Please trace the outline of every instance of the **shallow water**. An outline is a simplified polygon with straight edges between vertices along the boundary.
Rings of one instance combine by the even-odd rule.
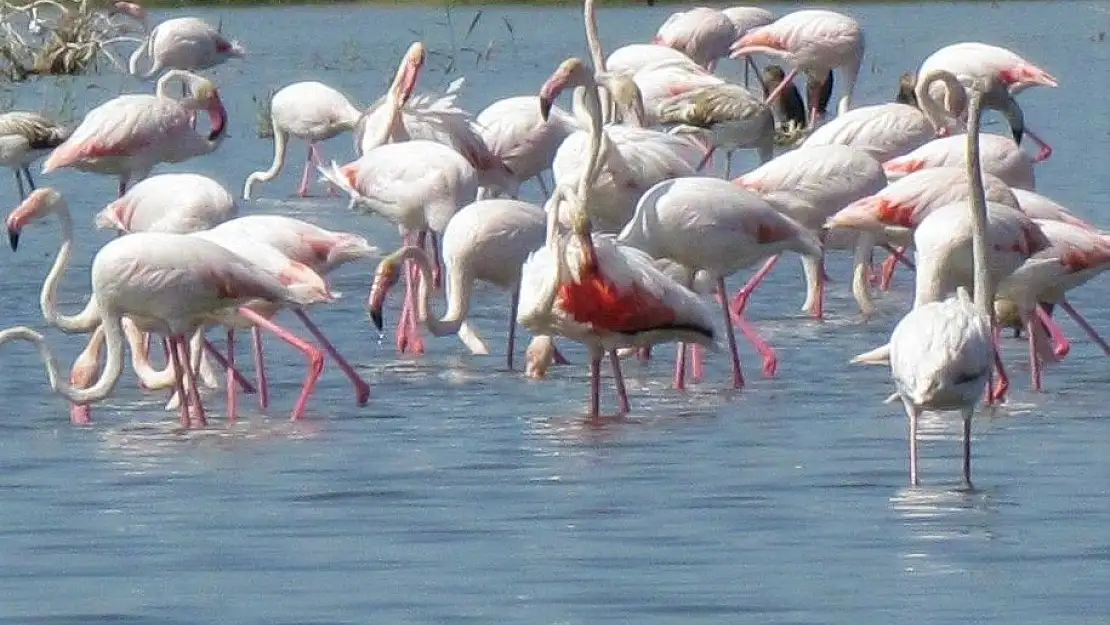
[[[263,415],[247,397],[247,420],[228,430],[221,421],[221,395],[211,395],[212,429],[181,433],[158,397],[142,393],[128,376],[88,429],[68,426],[64,402],[49,393],[36,354],[21,345],[5,347],[0,389],[10,412],[0,425],[0,621],[16,623],[813,623],[1105,623],[1110,552],[1108,483],[1110,372],[1102,355],[1078,333],[1068,360],[1050,370],[1045,394],[1030,393],[1021,343],[1006,343],[1015,385],[1009,405],[975,421],[975,493],[959,491],[959,424],[949,417],[926,420],[922,449],[923,488],[906,489],[905,420],[899,407],[880,403],[890,390],[885,368],[849,368],[850,356],[882,342],[909,301],[909,277],[901,272],[873,322],[858,322],[847,287],[847,258],[834,256],[830,321],[817,325],[799,314],[801,278],[795,262],[784,263],[752,302],[751,315],[780,351],[779,377],[762,379],[753,353],[744,345],[749,385],[741,392],[726,391],[727,359],[711,357],[706,381],[682,395],[669,389],[671,348],[659,348],[650,365],[626,365],[634,412],[627,422],[594,429],[581,424],[587,382],[581,349],[565,347],[577,366],[556,368],[545,382],[526,381],[503,366],[508,296],[488,288],[479,293],[474,319],[495,355],[471,357],[454,337],[432,340],[423,359],[398,359],[390,334],[380,341],[362,311],[371,265],[344,267],[333,278],[345,299],[312,314],[373,385],[371,403],[358,409],[346,380],[329,364],[304,423],[285,420],[302,377],[300,356],[271,340],[274,406]],[[422,86],[429,89],[466,75],[462,103],[476,111],[497,97],[534,92],[559,59],[584,52],[577,9],[487,8],[470,37],[464,36],[475,11],[338,7],[188,11],[215,20],[241,39],[252,55],[215,71],[232,118],[231,137],[217,153],[175,168],[214,175],[237,194],[246,175],[270,162],[271,143],[256,136],[254,97],[299,79],[321,79],[366,104],[383,91],[406,44],[420,36],[433,51]],[[1062,87],[1023,93],[1028,123],[1058,149],[1038,170],[1039,189],[1095,222],[1110,223],[1103,204],[1110,187],[1102,165],[1110,123],[1104,111],[1110,88],[1087,75],[1110,60],[1108,10],[1096,3],[1003,3],[852,6],[867,31],[868,47],[857,103],[889,100],[900,74],[944,44],[975,39],[1011,47],[1055,74]],[[242,210],[304,216],[332,228],[360,231],[387,250],[399,242],[385,222],[351,215],[337,198],[292,199],[304,148],[294,145],[287,171]],[[58,242],[55,228],[44,226],[27,231],[18,255],[7,252],[0,299],[8,324],[42,325],[35,296]],[[68,308],[84,301],[91,253],[109,237],[90,228],[91,216],[112,198],[115,183],[105,177],[65,172],[40,179],[67,192],[75,213],[79,250],[62,298]],[[134,80],[110,74],[86,79],[26,83],[15,94],[18,104],[30,108],[72,93],[78,114],[114,94],[140,88]],[[601,30],[608,48],[648,38],[672,7],[604,9]],[[1096,327],[1110,328],[1110,313],[1099,280],[1073,295]],[[70,363],[81,341],[51,331],[51,341]],[[351,142],[343,137],[324,147],[329,158],[349,159]],[[12,206],[15,191],[5,183],[0,201]]]

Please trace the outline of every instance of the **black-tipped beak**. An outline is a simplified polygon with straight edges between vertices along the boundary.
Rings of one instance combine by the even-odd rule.
[[[369,315],[372,322],[376,329],[380,331],[383,330],[383,317],[381,308],[371,308],[369,311]]]
[[[550,112],[552,108],[553,104],[552,99],[544,97],[540,97],[540,110],[541,118],[544,122],[548,121]]]
[[[17,251],[19,242],[20,232],[17,230],[8,229],[8,235],[10,246],[13,251]]]
[[[1024,134],[1024,126],[1012,126],[1011,128],[1014,141],[1019,145],[1021,144]]]

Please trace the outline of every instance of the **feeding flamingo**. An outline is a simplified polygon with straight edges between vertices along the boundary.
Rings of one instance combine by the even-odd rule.
[[[177,163],[214,151],[225,137],[227,114],[215,85],[203,77],[181,70],[170,70],[159,79],[155,95],[129,94],[112,99],[89,112],[70,136],[47,157],[42,170],[44,174],[65,167],[72,167],[78,170],[115,175],[119,178],[119,196],[123,195],[129,183],[144,179],[156,164],[163,162]],[[207,136],[199,136],[192,129],[190,120],[193,113],[200,110],[208,111],[212,128]],[[181,80],[192,95],[179,100],[167,96],[167,87],[174,79]]]
[[[21,201],[26,198],[26,193],[36,189],[29,165],[63,143],[69,135],[70,130],[38,113],[23,111],[12,111],[0,114],[0,165],[11,169],[15,177]],[[24,179],[28,188],[24,189]]]
[[[717,60],[728,56],[731,45],[738,37],[734,23],[721,11],[705,7],[695,7],[684,11],[672,13],[659,28],[652,42],[681,51],[702,67],[712,71]]]
[[[633,218],[617,239],[617,243],[637,248],[656,258],[670,259],[682,265],[686,272],[685,286],[692,287],[695,273],[704,269],[715,284],[724,313],[733,374],[733,388],[744,385],[732,325],[737,325],[762,355],[764,375],[774,375],[778,360],[773,350],[739,312],[730,311],[724,279],[733,273],[784,251],[792,251],[820,259],[821,245],[816,235],[776,209],[756,194],[724,180],[715,178],[690,177],[661,182],[650,189],[640,200]],[[676,361],[675,387],[684,388],[685,344],[680,344]],[[699,353],[695,351],[695,382],[700,378]]]
[[[800,70],[810,75],[824,78],[830,70],[841,69],[843,77],[843,93],[838,103],[837,111],[839,116],[849,111],[865,48],[865,41],[862,29],[857,21],[843,14],[825,10],[803,10],[790,13],[767,25],[751,30],[732,45],[732,58],[761,53],[782,58],[793,67],[779,89],[790,83]],[[815,126],[819,118],[815,101],[811,101],[809,126]],[[771,101],[778,95],[777,91],[767,96],[767,101]]]
[[[541,173],[551,169],[557,151],[562,142],[578,127],[575,119],[567,112],[556,106],[551,107],[546,120],[541,117],[538,96],[517,96],[496,101],[481,111],[475,119],[482,139],[493,153],[498,156],[520,181],[535,179],[546,196],[548,192]],[[484,187],[479,190],[479,199],[485,199],[493,189]]]
[[[467,320],[475,282],[481,280],[509,292],[511,297],[507,355],[507,369],[513,370],[514,344],[522,265],[530,253],[543,245],[545,234],[545,214],[541,208],[530,203],[508,199],[480,200],[463,208],[452,217],[443,233],[442,248],[447,304],[447,311],[439,319],[431,309],[431,292],[426,283],[430,279],[431,263],[423,250],[410,246],[403,247],[383,260],[377,268],[369,301],[369,311],[375,326],[382,329],[382,308],[387,294],[396,283],[400,274],[399,267],[412,260],[424,275],[417,296],[419,308],[417,318],[423,320],[432,335],[441,336],[455,333],[473,354],[489,354],[489,349],[473,330]]]
[[[359,159],[341,167],[333,162],[330,168],[320,170],[324,177],[351,198],[349,206],[352,210],[379,214],[396,224],[402,232],[403,244],[423,247],[425,238],[430,238],[434,282],[439,283],[440,256],[438,238],[459,208],[474,200],[478,188],[477,172],[463,156],[444,144],[422,140],[381,145],[367,152]],[[411,266],[406,281],[406,297],[396,336],[398,351],[422,354],[424,347],[416,322],[416,291],[420,276]]]
[[[322,83],[314,81],[291,83],[274,94],[269,104],[274,146],[274,159],[268,170],[255,172],[249,175],[244,185],[243,198],[249,200],[256,182],[269,182],[279,174],[284,164],[289,136],[308,142],[308,151],[300,185],[297,192],[300,197],[307,196],[311,168],[322,166],[323,162],[318,143],[354,129],[363,115],[342,93]]]
[[[124,341],[122,318],[127,315],[145,331],[163,334],[169,338],[178,394],[184,395],[182,379],[193,376],[191,368],[181,366],[190,360],[188,338],[214,313],[256,298],[296,305],[308,305],[329,299],[327,294],[298,285],[286,287],[275,278],[222,247],[191,235],[160,233],[138,233],[113,240],[98,251],[92,262],[92,299],[103,323],[107,347],[107,361],[104,372],[88,389],[76,389],[61,378],[57,361],[42,335],[27,327],[16,327],[0,332],[0,345],[16,339],[35,343],[43,357],[52,389],[73,403],[84,404],[100,401],[110,395],[122,372]],[[193,380],[191,401],[181,401],[181,422],[183,426],[206,425],[205,415]],[[256,321],[267,328],[276,328],[267,319],[260,318]],[[196,409],[190,419],[190,405]],[[248,308],[243,314],[254,315]]]

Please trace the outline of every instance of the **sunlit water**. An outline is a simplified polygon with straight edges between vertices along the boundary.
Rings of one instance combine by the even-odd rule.
[[[945,417],[925,422],[922,489],[907,489],[905,419],[899,407],[880,403],[890,390],[886,369],[847,367],[850,356],[882,342],[908,303],[909,276],[900,273],[876,320],[861,324],[847,290],[847,258],[834,256],[830,320],[820,325],[799,314],[801,279],[795,260],[784,263],[754,300],[751,314],[780,351],[779,377],[762,380],[754,354],[744,345],[749,385],[741,392],[726,391],[727,360],[711,358],[705,382],[680,395],[669,388],[672,349],[659,348],[653,363],[626,365],[634,411],[628,422],[596,430],[581,423],[587,385],[582,350],[566,346],[577,366],[556,368],[546,382],[530,382],[503,367],[508,297],[488,288],[479,293],[474,318],[496,355],[473,358],[454,337],[431,340],[424,358],[399,360],[389,334],[381,342],[362,311],[371,265],[345,267],[333,277],[343,301],[312,313],[374,386],[371,403],[358,409],[347,381],[330,365],[301,424],[286,421],[302,375],[300,355],[271,340],[274,403],[264,415],[248,397],[246,421],[227,430],[218,393],[208,401],[215,417],[208,431],[182,433],[157,397],[138,391],[129,373],[88,429],[68,426],[64,401],[49,393],[37,355],[21,345],[5,347],[0,389],[8,410],[0,426],[0,620],[39,623],[865,623],[1105,623],[1108,619],[1110,375],[1106,359],[1078,333],[1069,359],[1049,371],[1046,394],[1031,394],[1020,343],[1006,343],[1015,383],[1010,406],[975,421],[975,493],[959,492],[959,426]],[[219,152],[177,168],[214,175],[238,195],[246,175],[270,162],[271,142],[258,138],[254,98],[299,79],[321,79],[365,104],[380,95],[408,42],[421,37],[433,50],[421,86],[430,90],[465,74],[462,103],[475,111],[499,97],[534,92],[559,59],[584,52],[578,9],[489,8],[466,37],[474,12],[347,7],[189,11],[222,23],[251,53],[214,71],[234,125]],[[1097,223],[1107,223],[1107,83],[1093,74],[1110,60],[1108,11],[1096,2],[854,6],[869,43],[856,102],[889,100],[900,74],[944,44],[975,39],[1011,47],[1054,73],[1062,87],[1023,93],[1027,121],[1058,150],[1037,172],[1041,190]],[[338,198],[292,199],[304,146],[293,144],[286,172],[243,212],[282,212],[366,234],[385,249],[399,244],[395,230],[383,221],[352,215]],[[6,252],[1,294],[6,323],[41,325],[36,293],[58,243],[54,226],[29,229],[18,255]],[[75,308],[87,294],[89,259],[109,237],[91,228],[91,216],[113,197],[114,180],[65,171],[39,179],[68,193],[77,221],[79,251],[62,299]],[[34,108],[72,93],[78,115],[109,96],[141,88],[134,80],[107,74],[93,78],[20,84],[16,104]],[[602,10],[602,33],[608,48],[648,38],[669,7]],[[1097,327],[1110,328],[1110,313],[1098,281],[1072,298]],[[69,363],[82,341],[51,331],[50,339]],[[328,156],[345,162],[353,151],[346,136],[324,147]],[[4,182],[1,202],[13,206],[14,190]]]

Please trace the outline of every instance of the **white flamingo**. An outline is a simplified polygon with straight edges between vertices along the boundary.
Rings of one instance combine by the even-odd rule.
[[[132,75],[145,79],[151,78],[163,69],[175,69],[193,72],[209,69],[230,59],[244,56],[246,51],[239,42],[224,37],[217,28],[198,18],[192,17],[181,17],[163,21],[154,27],[138,49],[133,52],[129,60],[129,70]],[[139,67],[144,55],[151,60],[151,66],[143,73]]]

